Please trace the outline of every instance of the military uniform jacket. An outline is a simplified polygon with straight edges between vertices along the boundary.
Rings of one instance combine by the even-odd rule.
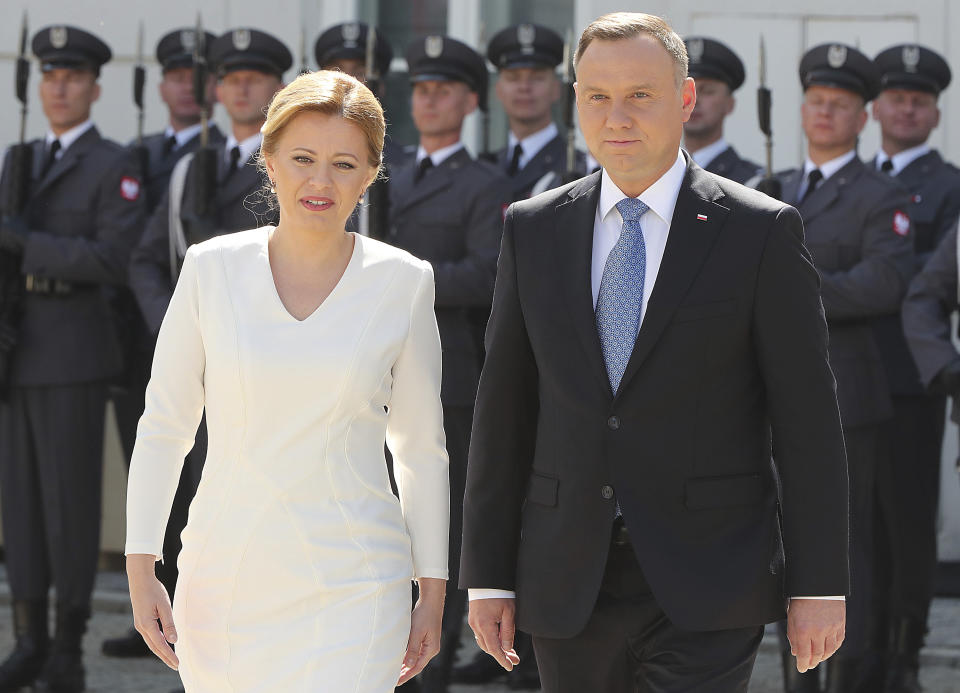
[[[69,283],[69,295],[29,293],[24,294],[18,342],[12,357],[11,383],[22,386],[60,385],[97,381],[115,376],[122,368],[121,352],[104,286],[124,283],[128,259],[144,220],[144,202],[136,164],[126,147],[103,138],[94,126],[78,138],[49,169],[45,176],[40,176],[46,152],[43,139],[32,142],[34,171],[24,216],[30,231],[25,246],[21,274]],[[3,176],[8,176],[5,162]]]
[[[956,223],[960,208],[960,171],[943,160],[935,149],[916,159],[903,169],[895,178],[910,194],[910,202],[906,210],[910,218],[914,235],[914,245],[916,256],[915,271],[919,272],[936,248],[940,241]],[[902,329],[899,316],[889,316],[878,321],[876,325],[877,337],[893,393],[905,395],[922,395],[925,391]],[[870,164],[875,169],[875,161]]]
[[[436,313],[443,351],[441,395],[444,405],[472,406],[476,395],[481,359],[476,323],[472,311],[490,311],[504,211],[509,195],[505,178],[491,164],[473,159],[464,148],[427,172],[419,183],[414,182],[416,164],[413,159],[393,171],[390,188],[390,229],[389,242],[432,264],[436,283]]]
[[[130,267],[130,284],[151,333],[156,336],[173,292],[170,261],[169,194],[165,194],[161,202],[151,216],[139,244],[132,253]],[[269,223],[276,223],[277,216],[272,210],[263,190],[263,179],[255,164],[257,154],[253,155],[246,165],[228,174],[226,163],[221,156],[213,219],[216,231],[214,235],[256,228]],[[195,207],[196,185],[192,163],[188,169],[182,198],[181,213],[188,245],[208,239],[191,232],[189,220]]]
[[[741,158],[732,147],[728,147],[711,161],[705,169],[709,172],[716,174],[742,184],[761,173],[762,167],[752,162]]]
[[[200,133],[196,135],[180,147],[165,154],[164,149],[166,138],[164,131],[143,137],[143,145],[147,153],[147,167],[144,177],[146,200],[148,215],[152,213],[166,193],[172,171],[176,164],[183,156],[195,152],[200,144]],[[224,137],[215,124],[210,124],[209,141],[212,145],[219,146],[224,142]]]
[[[515,176],[508,177],[511,202],[529,198],[533,190],[545,175],[553,174],[552,181],[544,190],[555,188],[565,183],[566,167],[567,145],[566,140],[562,135],[558,135],[537,152]],[[505,176],[512,158],[512,151],[506,146],[495,155],[497,164]],[[586,174],[586,160],[583,152],[577,149],[575,168],[576,178]]]
[[[846,428],[877,424],[891,417],[893,412],[889,386],[873,328],[876,318],[898,312],[912,272],[914,258],[909,221],[904,212],[909,202],[907,194],[898,184],[854,158],[797,205],[805,225],[805,242],[821,275],[821,293],[830,332],[829,346],[830,362],[835,374],[841,417]],[[778,174],[786,202],[796,200],[803,173],[801,169]]]

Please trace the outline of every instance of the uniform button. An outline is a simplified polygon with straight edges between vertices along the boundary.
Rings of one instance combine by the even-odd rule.
[[[613,487],[608,485],[604,485],[601,490],[601,494],[604,499],[609,500],[614,497],[614,491]]]
[[[620,421],[619,417],[615,416],[610,416],[607,421],[608,429],[615,430],[619,429],[620,425]]]

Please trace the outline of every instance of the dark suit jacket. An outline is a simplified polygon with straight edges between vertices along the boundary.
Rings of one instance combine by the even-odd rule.
[[[530,197],[533,189],[544,176],[552,173],[554,177],[550,188],[558,187],[563,183],[566,172],[566,163],[567,149],[566,140],[562,135],[558,135],[544,146],[515,176],[508,178],[510,187],[510,201],[516,201]],[[506,147],[497,152],[497,164],[506,176],[513,153]],[[577,149],[575,171],[578,177],[586,173],[586,160],[583,152]]]
[[[441,397],[445,406],[472,406],[479,378],[481,345],[477,333],[477,312],[487,313],[491,302],[504,207],[509,201],[505,178],[489,163],[473,159],[465,149],[461,149],[426,174],[418,184],[414,182],[415,162],[413,158],[393,170],[390,181],[390,233],[387,241],[432,264],[436,283],[436,314],[443,350]]]
[[[795,209],[706,172],[690,162],[679,196],[658,278],[618,394],[611,393],[595,324],[590,278],[593,229],[600,188],[600,173],[511,207],[507,214],[469,456],[460,587],[516,589],[519,628],[543,637],[571,637],[583,628],[594,606],[604,570],[618,500],[634,547],[657,603],[676,626],[700,631],[759,624],[783,618],[786,596],[845,594],[848,588],[846,463],[833,379],[827,361],[826,330],[816,272],[802,242],[802,224]],[[776,476],[770,455],[774,443],[782,489],[782,544]]]
[[[746,182],[762,172],[762,168],[757,164],[741,158],[732,147],[728,148],[715,157],[708,165],[705,170],[742,184]]]
[[[858,158],[854,158],[796,206],[804,221],[807,246],[822,277],[822,296],[830,331],[830,362],[836,376],[841,415],[845,427],[877,425],[893,417],[891,390],[874,330],[877,320],[885,316],[896,317],[913,272],[914,260],[912,230],[899,224],[905,222],[909,199],[902,187],[885,175],[870,169]],[[783,200],[795,200],[802,176],[802,169],[778,175],[783,184]]]
[[[94,126],[78,138],[44,176],[40,176],[45,156],[43,139],[32,142],[34,174],[24,215],[30,230],[20,272],[70,282],[77,290],[67,297],[27,293],[24,298],[19,341],[13,353],[11,377],[14,384],[29,386],[81,383],[107,379],[118,374],[122,366],[122,355],[105,286],[124,284],[130,252],[143,225],[145,204],[137,165],[127,149],[102,137]]]
[[[144,136],[143,145],[147,153],[147,167],[144,179],[146,190],[147,213],[151,214],[166,194],[170,177],[176,164],[183,156],[195,152],[200,144],[200,133],[196,135],[179,148],[164,154],[164,146],[166,138],[164,131]],[[222,144],[226,140],[215,124],[210,124],[209,143],[216,145]],[[135,146],[135,141],[130,146]]]

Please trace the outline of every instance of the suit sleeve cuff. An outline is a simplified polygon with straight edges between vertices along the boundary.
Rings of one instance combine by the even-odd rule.
[[[845,601],[845,596],[795,596],[790,599],[811,599],[816,600],[839,601]]]
[[[498,589],[472,588],[468,588],[468,597],[469,601],[481,599],[503,598],[510,599],[515,599],[516,595],[514,591]]]

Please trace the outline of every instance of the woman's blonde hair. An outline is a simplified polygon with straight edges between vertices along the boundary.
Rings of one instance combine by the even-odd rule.
[[[322,70],[302,74],[275,95],[268,109],[266,121],[261,130],[263,136],[259,164],[264,167],[264,157],[276,155],[279,140],[287,125],[297,116],[305,112],[316,112],[328,115],[336,115],[358,126],[363,133],[367,143],[368,163],[379,171],[381,167],[385,132],[385,122],[383,110],[378,100],[364,84],[351,76],[339,71]]]

